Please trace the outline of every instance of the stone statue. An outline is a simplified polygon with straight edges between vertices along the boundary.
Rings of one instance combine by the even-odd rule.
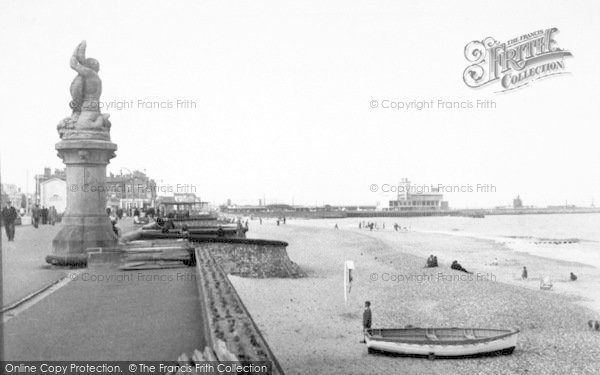
[[[102,83],[98,75],[99,67],[99,62],[94,58],[85,58],[86,42],[82,41],[75,50],[70,60],[70,67],[78,73],[71,84],[70,91],[72,99],[69,105],[72,110],[71,116],[62,120],[57,127],[61,139],[109,139],[110,122],[108,114],[102,114],[100,111],[100,96],[102,92]]]

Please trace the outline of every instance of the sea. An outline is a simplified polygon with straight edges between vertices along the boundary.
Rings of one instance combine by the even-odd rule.
[[[444,216],[418,217],[374,218],[356,218],[311,220],[311,225],[326,226],[353,227],[357,228],[359,222],[375,222],[380,230],[385,226],[386,230],[394,230],[395,223],[409,231],[436,233],[485,239],[502,243],[515,251],[525,252],[537,256],[586,264],[600,268],[600,213],[588,214],[546,214],[524,215],[489,215],[484,218],[479,218]]]

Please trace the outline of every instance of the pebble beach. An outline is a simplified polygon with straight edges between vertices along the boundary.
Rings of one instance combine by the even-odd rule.
[[[584,282],[595,283],[598,270],[587,265],[548,259],[509,251],[500,244],[485,240],[429,233],[383,231],[373,232],[343,227],[338,230],[308,221],[277,226],[273,223],[265,221],[264,225],[252,224],[251,237],[283,240],[289,243],[288,254],[308,276],[300,279],[252,279],[230,276],[232,283],[287,374],[339,374],[416,373],[447,374],[463,373],[486,374],[595,374],[600,370],[600,332],[590,330],[587,326],[588,319],[600,319],[595,298],[585,298],[575,290],[558,286],[568,285],[566,280],[556,280],[556,291],[540,291],[538,276],[550,272],[561,274],[570,270],[586,277]],[[517,328],[521,331],[516,350],[512,355],[461,360],[430,360],[415,358],[402,358],[368,354],[365,345],[360,343],[363,305],[366,299],[372,302],[373,328],[389,328],[410,325],[424,327],[452,327]],[[343,284],[343,264],[345,260],[354,260],[356,267],[352,289],[345,303]],[[440,267],[431,269],[422,268],[429,253],[438,255]],[[458,259],[464,267],[474,272],[471,276],[448,268],[452,259]],[[528,281],[520,280],[520,270],[524,261],[532,271]],[[489,260],[496,258],[500,263],[496,266],[488,265]]]

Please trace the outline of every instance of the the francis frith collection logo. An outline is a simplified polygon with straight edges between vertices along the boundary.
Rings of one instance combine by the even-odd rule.
[[[565,66],[565,58],[572,56],[570,51],[559,48],[554,36],[558,33],[557,27],[543,30],[539,30],[514,38],[502,43],[491,37],[486,38],[481,41],[473,41],[466,45],[464,52],[466,58],[471,64],[464,71],[463,78],[466,85],[473,88],[477,88],[497,82],[501,87],[497,92],[512,90],[526,85],[542,78],[568,73]]]

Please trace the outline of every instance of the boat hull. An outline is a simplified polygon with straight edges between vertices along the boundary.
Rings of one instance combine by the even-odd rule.
[[[382,353],[401,356],[410,356],[436,358],[464,358],[495,355],[507,355],[512,353],[516,347],[518,336],[518,331],[514,330],[502,335],[497,338],[488,338],[457,340],[450,342],[431,340],[420,342],[403,342],[402,339],[395,338],[374,338],[368,334],[365,339],[369,353]]]

